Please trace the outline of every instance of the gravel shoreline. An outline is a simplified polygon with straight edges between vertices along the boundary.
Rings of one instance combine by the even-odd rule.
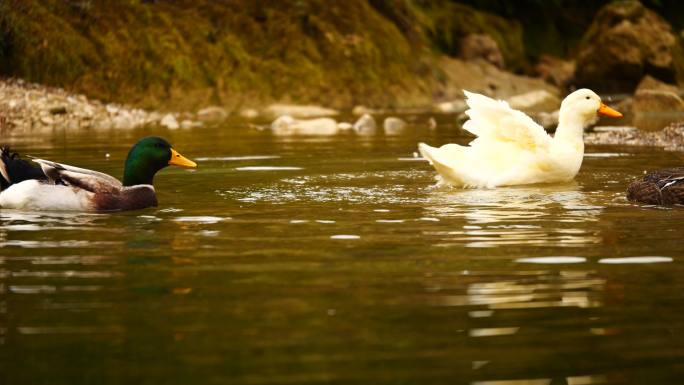
[[[659,131],[642,131],[637,129],[629,130],[614,130],[603,132],[595,132],[585,135],[585,143],[595,145],[611,145],[634,146],[645,146],[660,147],[670,151],[684,151],[684,122],[679,123],[674,123],[666,127]]]
[[[149,111],[113,103],[104,103],[98,100],[90,99],[84,95],[70,93],[64,90],[26,82],[20,79],[0,79],[0,132],[13,131],[11,132],[57,127],[71,129],[91,128],[98,129],[130,129],[150,125],[161,125],[171,129],[195,127],[200,123],[188,119],[178,122],[178,114]]]

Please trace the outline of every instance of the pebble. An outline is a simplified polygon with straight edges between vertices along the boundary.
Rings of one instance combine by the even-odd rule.
[[[259,113],[256,109],[252,109],[248,108],[249,109],[244,109],[239,112],[239,114],[242,118],[249,119],[255,119],[259,117]]]
[[[386,135],[395,135],[402,134],[405,130],[408,124],[403,120],[399,118],[395,117],[387,117],[383,123],[383,127]]]
[[[332,109],[314,105],[301,105],[279,104],[272,104],[266,108],[265,112],[268,115],[277,117],[287,115],[296,118],[316,118],[339,115],[339,111]]]
[[[338,133],[339,129],[335,120],[331,118],[301,119],[296,119],[289,115],[285,115],[280,117],[271,123],[271,130],[274,134],[279,136],[298,135],[334,135]]]
[[[353,126],[354,130],[360,135],[374,135],[377,130],[377,125],[375,120],[372,116],[368,114],[364,114],[357,120]]]
[[[169,113],[170,114],[167,114],[162,118],[160,122],[161,126],[165,127],[172,130],[177,129],[180,127],[180,126],[174,115]]]
[[[351,123],[345,122],[340,122],[338,123],[337,124],[337,128],[340,130],[345,131],[353,129],[353,125]]]
[[[197,118],[202,121],[222,121],[228,118],[229,114],[224,108],[217,106],[211,106],[199,110],[197,113]]]

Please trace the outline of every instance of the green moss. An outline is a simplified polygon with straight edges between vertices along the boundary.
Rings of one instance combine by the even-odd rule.
[[[142,2],[138,0],[109,2],[49,0],[0,0],[0,69],[3,74],[67,88],[109,101],[122,101],[146,107],[187,108],[216,103],[232,106],[257,104],[275,100],[318,103],[335,106],[349,106],[356,103],[394,105],[410,104],[429,98],[440,80],[435,58],[444,52],[455,54],[460,37],[472,32],[489,33],[501,45],[506,61],[514,68],[520,68],[524,59],[520,29],[516,23],[446,0],[349,0],[342,2],[322,0],[266,0],[257,2],[244,0],[179,0],[171,2]]]
[[[490,35],[496,41],[500,48],[507,66],[514,70],[522,70],[525,66],[526,62],[522,28],[517,21],[510,20],[488,13],[480,11],[465,5],[447,0],[425,0],[417,2],[428,16],[422,19],[427,21],[426,26],[431,40],[443,51],[452,55],[458,55],[460,48],[460,42],[463,37],[473,33]]]

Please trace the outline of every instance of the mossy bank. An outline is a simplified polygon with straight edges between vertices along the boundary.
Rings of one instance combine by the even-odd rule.
[[[0,74],[67,89],[109,102],[123,102],[145,108],[192,109],[212,104],[236,108],[278,101],[322,104],[335,107],[348,107],[358,104],[390,106],[406,106],[422,104],[450,96],[450,75],[443,59],[459,55],[459,41],[470,33],[486,34],[495,40],[501,50],[506,69],[520,73],[526,72],[539,47],[559,47],[557,54],[564,55],[580,34],[568,34],[568,42],[559,45],[541,38],[560,39],[556,34],[524,33],[529,27],[524,9],[539,2],[524,0],[519,6],[504,6],[496,1],[404,0],[267,0],[263,1],[161,0],[104,1],[84,0],[0,0]],[[573,1],[551,1],[541,9],[551,10]],[[602,1],[585,11],[590,14]],[[533,46],[533,52],[526,52],[525,45]]]

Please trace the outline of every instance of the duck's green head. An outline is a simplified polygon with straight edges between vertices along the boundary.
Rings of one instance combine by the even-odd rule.
[[[137,142],[131,149],[126,160],[123,181],[123,186],[130,186],[144,184],[152,185],[154,176],[158,171],[170,165],[174,165],[186,168],[196,168],[196,163],[184,157],[172,148],[170,144],[162,138],[158,137],[146,137]]]

